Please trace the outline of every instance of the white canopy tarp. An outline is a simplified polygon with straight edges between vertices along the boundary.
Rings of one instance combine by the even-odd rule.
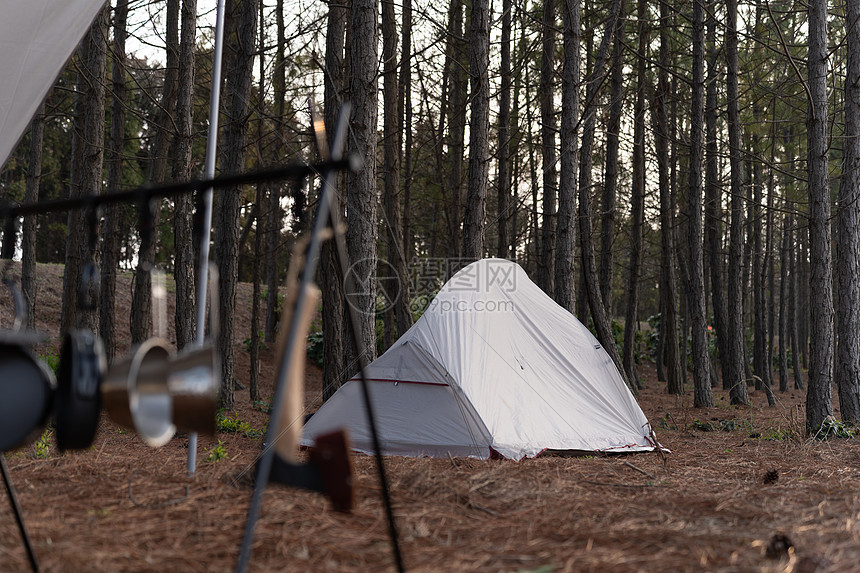
[[[494,453],[513,459],[535,456],[546,450],[565,450],[615,452],[652,450],[651,426],[605,350],[585,326],[532,283],[520,265],[503,259],[483,259],[462,269],[443,286],[423,316],[389,350],[368,366],[369,389],[383,453],[396,455],[489,457]],[[358,375],[341,387],[306,423],[302,444],[312,445],[316,436],[345,426],[355,450],[370,453],[373,448]]]
[[[34,114],[78,44],[84,36],[98,13],[105,4],[105,0],[82,0],[68,1],[46,0],[3,2],[0,20],[0,168],[4,165],[28,126]]]

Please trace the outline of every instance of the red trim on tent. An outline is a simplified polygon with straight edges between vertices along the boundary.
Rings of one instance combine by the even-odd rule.
[[[446,386],[450,385],[443,383],[420,381],[399,380],[395,379],[368,378],[367,381],[378,382],[389,382],[397,384],[412,384],[423,385]],[[352,381],[359,381],[361,378],[355,377],[349,380]]]

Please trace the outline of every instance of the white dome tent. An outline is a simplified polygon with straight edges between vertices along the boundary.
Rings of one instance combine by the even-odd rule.
[[[534,284],[518,264],[502,259],[482,259],[462,269],[444,285],[421,318],[386,352],[367,367],[366,373],[383,454],[411,456],[466,456],[485,459],[495,455],[517,460],[550,450],[606,452],[650,451],[655,448],[649,423],[608,354],[587,328]],[[370,454],[374,452],[358,374],[344,384],[305,424],[302,444],[312,446],[316,437],[339,428],[347,428],[353,449]]]

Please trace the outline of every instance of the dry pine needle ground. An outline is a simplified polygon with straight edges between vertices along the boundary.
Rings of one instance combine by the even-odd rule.
[[[727,395],[716,390],[717,408],[693,410],[690,397],[667,396],[649,366],[642,368],[647,387],[639,399],[660,440],[673,453],[581,458],[547,457],[517,462],[495,460],[386,458],[404,562],[409,571],[561,572],[566,571],[696,571],[829,572],[860,571],[860,440],[807,441],[801,437],[803,392],[777,393],[779,405],[768,409],[763,393],[752,393],[752,407],[729,407]],[[235,567],[251,494],[249,480],[261,439],[232,432],[200,438],[197,475],[186,478],[187,439],[181,436],[155,451],[105,417],[91,450],[60,455],[52,447],[46,457],[36,457],[33,445],[6,455],[39,561],[44,571],[232,571]],[[373,458],[355,456],[357,503],[352,515],[333,513],[322,496],[272,485],[265,494],[251,561],[251,571],[393,571],[391,547]],[[26,571],[30,568],[5,494],[0,502],[0,572]],[[250,406],[247,392],[237,392],[235,416],[258,430],[265,424],[265,415]],[[247,336],[250,310],[239,312],[236,352],[240,377],[246,383],[249,363],[240,341]],[[309,367],[308,408],[319,403],[319,371]],[[263,395],[271,395],[271,352],[264,352]],[[41,299],[45,331],[54,319]],[[39,266],[41,273],[60,273],[55,267]]]

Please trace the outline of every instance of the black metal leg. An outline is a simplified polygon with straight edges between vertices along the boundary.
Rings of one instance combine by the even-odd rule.
[[[10,477],[8,468],[5,461],[5,456],[0,453],[0,468],[8,496],[28,555],[32,570],[35,573],[39,571],[38,563],[27,531],[17,496]]]

